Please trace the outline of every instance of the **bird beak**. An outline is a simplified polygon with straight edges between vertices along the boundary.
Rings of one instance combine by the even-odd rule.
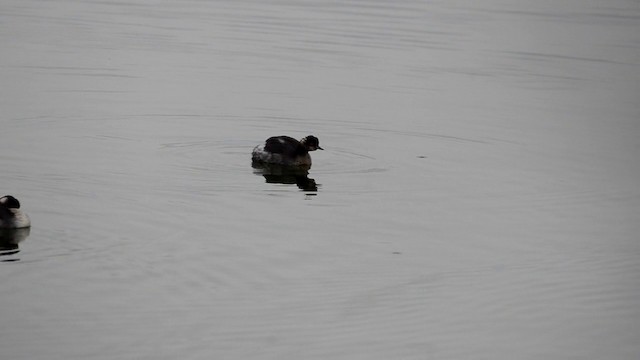
[[[318,146],[317,149],[322,150],[324,150],[322,147]]]

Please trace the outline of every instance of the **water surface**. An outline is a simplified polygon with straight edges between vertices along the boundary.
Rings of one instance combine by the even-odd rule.
[[[7,1],[0,5],[0,79],[4,85],[0,90],[0,192],[17,196],[33,221],[31,232],[22,238],[2,239],[0,270],[2,276],[0,348],[4,357],[13,359],[214,358],[248,359],[494,359],[586,358],[629,359],[639,357],[640,291],[640,161],[640,6],[634,0],[538,2],[493,0],[475,4],[432,1],[259,2],[255,1]],[[315,135],[326,150],[315,152],[309,175],[317,187],[303,189],[290,181],[272,181],[251,167],[250,149],[271,135]]]

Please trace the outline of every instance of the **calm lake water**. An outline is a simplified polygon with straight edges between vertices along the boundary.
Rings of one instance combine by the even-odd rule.
[[[0,254],[0,355],[7,359],[634,359],[640,358],[640,4],[637,0],[485,1],[195,1],[60,1],[6,0],[0,4],[0,109],[0,193],[16,195],[33,222],[30,232],[17,239],[5,239]],[[250,150],[271,135],[317,136],[325,150],[314,152],[310,175],[318,189],[266,178],[251,167]]]

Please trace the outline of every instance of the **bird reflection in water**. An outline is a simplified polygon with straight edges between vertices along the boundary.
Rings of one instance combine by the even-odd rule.
[[[18,229],[0,229],[0,257],[0,261],[5,262],[13,261],[17,261],[20,259],[10,258],[1,258],[2,257],[14,255],[19,253],[19,243],[26,239],[28,237],[30,232],[30,228],[22,228]]]
[[[252,165],[255,174],[263,176],[267,183],[294,184],[304,191],[313,192],[317,192],[318,186],[315,180],[308,177],[310,166],[288,166],[276,164],[270,164],[253,160]]]

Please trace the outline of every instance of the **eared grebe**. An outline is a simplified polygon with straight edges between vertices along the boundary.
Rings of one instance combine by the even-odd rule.
[[[20,210],[20,203],[16,198],[10,195],[7,195],[0,198],[0,229],[14,229],[30,227],[30,219],[25,213]]]
[[[257,146],[253,149],[252,156],[253,163],[260,163],[277,164],[287,166],[311,166],[311,158],[308,151],[323,150],[319,145],[319,141],[317,137],[310,135],[303,138],[299,141],[289,136],[279,136],[271,137],[263,144]]]

